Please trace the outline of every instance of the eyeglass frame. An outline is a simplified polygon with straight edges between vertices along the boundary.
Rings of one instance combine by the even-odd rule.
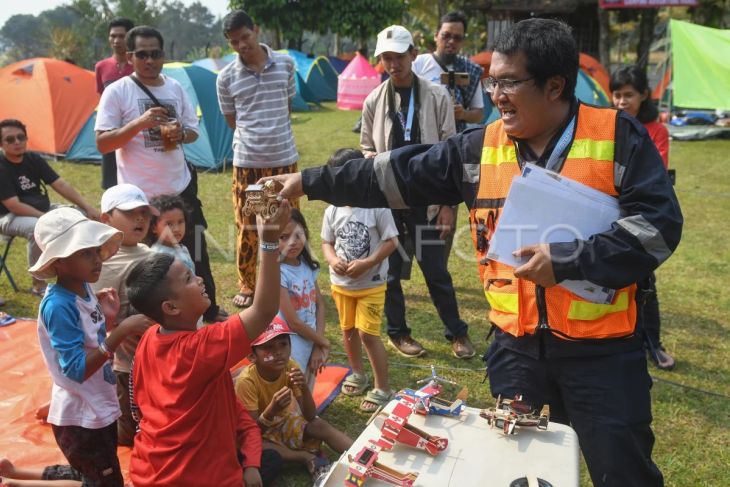
[[[165,55],[165,51],[161,49],[155,49],[147,50],[141,49],[134,51],[127,51],[128,54],[132,54],[136,59],[143,61],[147,60],[149,58],[156,60],[163,59]]]
[[[2,141],[8,144],[12,144],[16,143],[16,141],[21,143],[26,142],[27,142],[28,138],[27,134],[19,134],[17,135],[10,135],[2,138]]]
[[[465,34],[462,36],[452,34],[448,32],[442,32],[437,35],[441,38],[441,39],[447,42],[452,39],[455,42],[462,42],[466,39],[467,35]]]
[[[504,94],[509,95],[515,94],[518,90],[520,85],[525,82],[536,79],[536,75],[526,78],[514,80],[510,79],[501,79],[490,76],[482,80],[482,85],[487,93],[492,94],[497,90],[491,86],[496,85]],[[511,85],[511,87],[504,86],[505,82]]]

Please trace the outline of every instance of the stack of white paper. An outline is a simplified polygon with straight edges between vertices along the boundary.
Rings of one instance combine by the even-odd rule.
[[[566,242],[587,240],[592,235],[609,230],[614,222],[620,218],[620,212],[617,200],[613,197],[558,174],[528,163],[521,175],[514,178],[494,235],[490,242],[487,257],[510,266],[517,267],[527,262],[527,258],[516,259],[511,253],[523,246],[544,243]],[[616,291],[585,281],[562,281],[561,285],[582,298],[598,303],[610,303]]]

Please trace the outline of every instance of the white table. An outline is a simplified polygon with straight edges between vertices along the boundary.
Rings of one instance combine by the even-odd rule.
[[[403,473],[410,472],[419,473],[414,486],[451,487],[508,487],[513,480],[530,475],[534,475],[549,482],[555,487],[570,487],[579,485],[579,448],[576,433],[568,426],[551,422],[546,432],[530,428],[519,428],[516,435],[504,435],[500,429],[490,427],[475,408],[466,408],[466,416],[463,421],[443,416],[411,414],[408,422],[432,435],[448,438],[449,442],[448,448],[433,458],[425,452],[397,443],[391,451],[380,451],[378,461]],[[337,462],[322,485],[329,487],[343,486],[348,470],[348,453],[354,457],[369,440],[379,438],[379,430],[374,422],[369,424],[350,449]],[[365,487],[386,486],[385,482],[370,478],[365,481]],[[393,400],[384,410],[389,413],[395,405]]]

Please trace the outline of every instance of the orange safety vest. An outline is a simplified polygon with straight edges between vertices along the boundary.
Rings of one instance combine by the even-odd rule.
[[[486,127],[480,164],[480,178],[476,202],[470,212],[472,238],[476,249],[480,276],[490,308],[489,320],[505,332],[517,337],[535,333],[539,322],[538,302],[535,283],[514,277],[514,268],[485,258],[488,244],[492,237],[513,178],[521,173],[515,146],[504,130],[502,121],[498,120]],[[561,286],[555,286],[545,289],[543,309],[546,314],[548,327],[558,336],[569,339],[596,339],[628,336],[634,332],[636,321],[635,284],[617,291],[611,304],[598,304],[582,299]],[[573,141],[560,174],[613,196],[618,196],[614,182],[614,148],[617,111],[579,104]],[[484,245],[477,245],[479,237]]]

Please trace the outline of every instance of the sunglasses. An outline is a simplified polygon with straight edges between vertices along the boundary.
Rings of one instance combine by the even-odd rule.
[[[454,35],[450,33],[445,32],[438,35],[443,40],[448,42],[448,41],[452,40],[455,42],[462,42],[465,38],[465,36],[461,35]]]
[[[27,141],[27,135],[23,134],[20,134],[16,136],[8,136],[3,139],[6,143],[10,144],[14,144],[16,141],[20,143]]]
[[[164,57],[164,51],[159,49],[152,50],[145,50],[129,51],[129,53],[133,53],[134,57],[140,60],[145,60],[149,58],[153,60],[158,60]]]

